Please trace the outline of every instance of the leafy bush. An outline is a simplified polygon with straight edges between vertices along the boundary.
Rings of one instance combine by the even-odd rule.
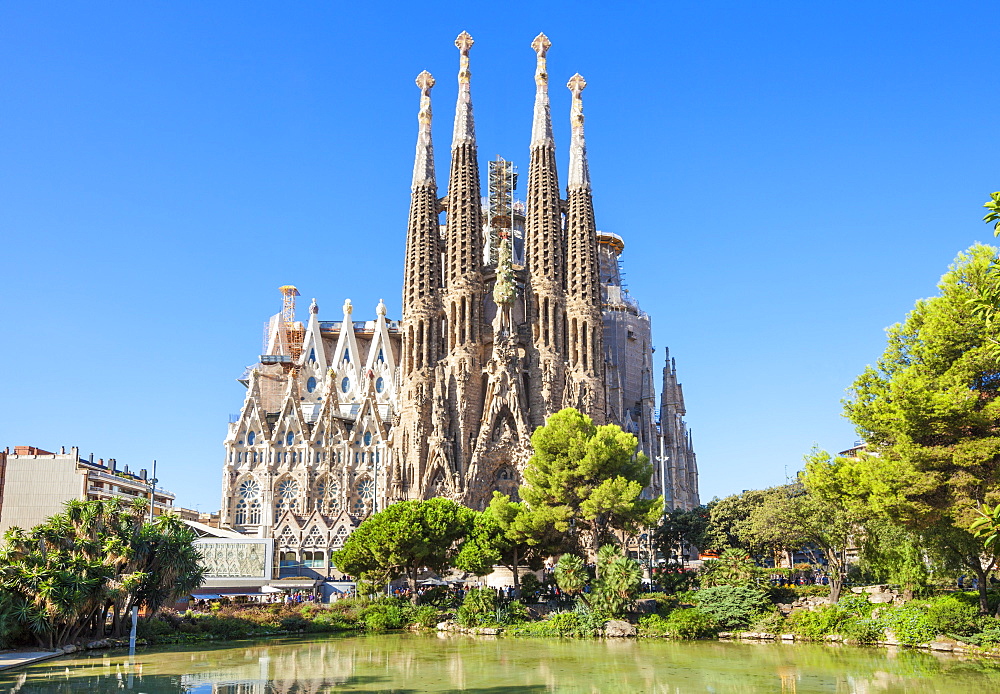
[[[496,592],[489,587],[469,590],[466,594],[463,602],[456,614],[456,619],[463,627],[476,627],[496,624],[497,600]]]
[[[301,631],[306,629],[306,628],[312,621],[300,615],[290,615],[283,618],[280,623],[280,628],[285,631]]]
[[[839,632],[842,637],[855,641],[861,644],[871,644],[880,641],[884,638],[884,627],[881,620],[868,617],[854,617],[843,621],[839,626]]]
[[[936,635],[936,631],[928,621],[927,605],[915,601],[900,606],[888,609],[881,618],[886,627],[890,629],[900,643],[908,645],[914,645],[931,641]]]
[[[783,614],[773,609],[769,612],[760,614],[757,619],[750,623],[748,630],[755,632],[761,632],[771,634],[778,634],[785,633],[787,622]]]
[[[572,611],[551,614],[541,621],[518,624],[508,628],[506,634],[514,636],[541,637],[594,637],[603,629],[604,619],[594,613],[583,611]]]
[[[620,617],[631,606],[639,592],[642,579],[642,569],[635,560],[622,555],[620,549],[612,545],[606,545],[600,549],[598,558],[600,578],[593,582],[593,592],[586,596],[588,603],[594,610],[613,617]]]
[[[964,594],[960,595],[950,595],[937,598],[931,601],[926,610],[926,619],[929,627],[937,634],[949,634],[970,635],[979,631],[978,616],[978,602],[972,604]]]
[[[532,602],[534,598],[542,588],[542,584],[537,578],[534,573],[527,573],[520,577],[520,587],[524,598]]]
[[[638,632],[639,636],[648,637],[662,637],[670,634],[668,619],[657,614],[651,615],[646,615],[640,618],[638,626]]]
[[[843,612],[849,613],[850,616],[865,617],[871,617],[875,605],[869,601],[867,594],[859,594],[849,593],[842,596],[836,607]]]
[[[698,608],[705,613],[711,615],[719,628],[725,630],[744,628],[762,614],[772,611],[772,605],[766,593],[757,587],[746,585],[724,585],[701,589],[697,594]]]
[[[505,609],[505,619],[501,621],[506,624],[511,624],[529,621],[530,615],[526,606],[521,600],[513,600]]]
[[[409,603],[399,598],[382,598],[361,610],[360,619],[366,629],[370,631],[383,631],[403,628],[408,624],[411,610]]]
[[[958,635],[950,635],[960,641],[985,648],[991,648],[1000,644],[1000,624],[986,627],[979,633],[966,636]]]
[[[849,618],[850,614],[836,605],[827,605],[815,610],[802,610],[792,613],[788,618],[788,625],[791,632],[804,637],[814,639],[821,639],[827,635],[839,633],[841,625]]]
[[[699,574],[699,581],[702,586],[743,585],[749,585],[762,574],[761,570],[747,554],[745,550],[730,548],[724,551],[718,559],[704,561]]]
[[[422,605],[412,609],[409,618],[409,623],[424,628],[433,628],[440,620],[440,616],[437,609],[430,605]]]
[[[673,611],[666,619],[665,629],[670,636],[681,639],[687,639],[708,638],[716,635],[718,630],[714,618],[709,614],[698,608],[681,608]]]

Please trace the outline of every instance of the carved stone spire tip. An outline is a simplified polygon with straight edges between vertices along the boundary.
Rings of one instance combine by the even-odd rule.
[[[582,90],[586,88],[587,84],[586,80],[578,73],[575,73],[570,79],[567,84],[567,88],[571,90],[575,94],[579,94]]]
[[[531,45],[532,49],[540,56],[544,56],[549,48],[551,48],[551,42],[544,33],[539,33],[532,42]]]
[[[455,42],[456,47],[463,53],[467,53],[474,43],[473,37],[464,30],[456,39]]]
[[[432,88],[436,82],[432,74],[425,70],[424,69],[417,77],[415,81],[417,86],[422,90],[426,91]]]

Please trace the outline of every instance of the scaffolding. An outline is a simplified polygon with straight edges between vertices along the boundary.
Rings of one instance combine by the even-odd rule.
[[[512,195],[516,189],[518,178],[515,165],[498,156],[496,160],[488,162],[488,193],[486,209],[486,262],[488,266],[496,266],[501,239],[511,237],[515,263],[519,260],[520,240],[519,236],[523,236],[523,211],[516,206]]]
[[[304,335],[304,327],[302,323],[295,320],[295,297],[301,295],[296,287],[291,285],[285,285],[278,288],[283,297],[283,306],[281,315],[282,327],[284,332],[285,344],[292,362],[296,362],[301,354]]]

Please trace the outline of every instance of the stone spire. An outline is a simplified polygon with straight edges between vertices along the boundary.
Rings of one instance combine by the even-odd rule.
[[[568,181],[567,185],[568,189],[581,188],[590,189],[590,178],[584,133],[584,120],[582,98],[582,92],[586,85],[586,81],[578,72],[569,81],[567,85],[572,94],[571,118],[571,137]]]
[[[434,401],[454,415],[449,417],[435,415],[429,455],[432,462],[423,478],[429,486],[423,492],[430,495],[436,487],[432,481],[440,475],[447,479],[461,480],[467,471],[482,412],[482,364],[484,284],[483,275],[483,233],[480,182],[470,85],[469,53],[474,41],[465,31],[454,41],[460,56],[459,87],[451,152],[445,235],[445,288],[443,307],[443,358],[435,380]]]
[[[401,322],[400,405],[398,426],[394,428],[397,451],[390,461],[393,469],[387,473],[395,485],[392,498],[397,499],[420,492],[406,487],[414,479],[406,477],[405,470],[421,471],[428,456],[427,433],[431,426],[432,409],[430,395],[433,389],[435,369],[441,356],[441,327],[442,317],[441,288],[443,284],[439,224],[440,209],[435,176],[431,132],[432,113],[430,92],[436,81],[424,70],[415,80],[421,91],[416,150],[411,191],[411,205],[408,219]],[[377,312],[384,319],[385,305],[380,301]]]
[[[461,143],[469,142],[475,145],[475,130],[470,87],[471,77],[469,52],[474,42],[473,38],[464,30],[456,39],[455,44],[460,52],[460,68],[458,76],[459,90],[455,118],[452,145],[453,149]]]
[[[572,133],[570,152],[570,170],[567,188],[566,221],[566,294],[568,383],[565,404],[580,407],[596,414],[602,412],[605,401],[603,331],[597,235],[586,154],[583,126],[583,111],[581,93],[587,84],[581,75],[575,74],[566,85],[572,93],[571,119]]]
[[[418,133],[411,191],[411,204],[408,222],[403,301],[403,321],[414,318],[418,312],[437,311],[438,291],[441,285],[441,267],[439,246],[437,190],[435,177],[431,125],[432,116],[430,91],[435,83],[433,76],[425,70],[419,74],[415,82],[421,91],[420,109],[418,115]],[[404,371],[415,364],[416,359],[404,360]]]
[[[551,43],[544,34],[539,34],[530,45],[536,54],[535,95],[527,191],[527,204],[525,228],[525,259],[528,271],[529,299],[528,314],[532,329],[533,356],[531,370],[532,426],[540,426],[544,417],[557,409],[562,401],[564,349],[564,243],[561,219],[561,206],[548,92],[548,77],[546,59]]]
[[[544,34],[540,34],[533,40],[531,47],[536,51],[536,70],[535,74],[536,92],[533,115],[531,145],[532,148],[541,145],[547,145],[554,146],[548,91],[548,79],[546,54],[552,43]]]
[[[419,126],[412,182],[412,187],[427,185],[436,186],[431,129],[432,115],[430,90],[436,84],[433,76],[425,70],[416,77],[416,84],[421,90],[420,109],[418,115]]]
[[[462,343],[477,343],[480,337],[479,327],[481,308],[482,227],[479,173],[470,88],[469,51],[473,43],[472,37],[463,31],[454,42],[460,53],[459,92],[457,100],[447,203],[446,240],[446,274],[445,283],[448,288],[448,302],[450,338],[447,343],[452,348]]]

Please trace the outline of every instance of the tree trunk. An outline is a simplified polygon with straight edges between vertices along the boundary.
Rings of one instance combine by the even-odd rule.
[[[978,588],[980,608],[980,615],[989,615],[987,590],[988,586],[987,578],[988,572],[982,566],[981,562],[977,560],[974,564],[970,562],[970,566],[978,579]]]
[[[513,565],[512,570],[513,578],[514,598],[518,599],[521,597],[519,571],[519,553],[516,547],[513,550]]]
[[[418,603],[417,582],[418,567],[412,566],[408,572],[408,580],[410,588],[411,598],[411,602],[415,607]]]

